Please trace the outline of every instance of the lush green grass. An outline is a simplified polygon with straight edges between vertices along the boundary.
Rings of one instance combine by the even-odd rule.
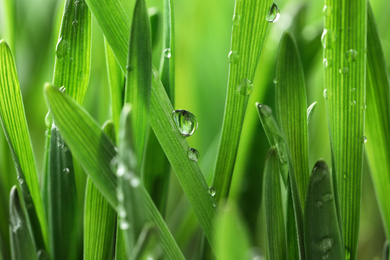
[[[33,4],[28,1],[0,0],[0,117],[3,131],[0,137],[0,259],[250,259],[381,259],[383,244],[389,235],[390,117],[390,88],[386,63],[390,64],[389,2],[382,0],[368,3],[364,0],[287,1],[247,0],[210,1],[140,0],[125,1],[117,0],[39,0]],[[182,132],[196,129],[192,137]],[[182,109],[192,112],[175,112]]]

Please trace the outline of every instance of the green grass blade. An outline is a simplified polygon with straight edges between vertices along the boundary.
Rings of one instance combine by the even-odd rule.
[[[113,207],[119,210],[116,192],[116,184],[117,180],[111,169],[111,163],[116,155],[116,148],[106,135],[102,132],[97,124],[83,108],[68,96],[56,88],[49,86],[45,86],[45,97],[51,111],[54,119],[61,133],[76,159],[78,160],[101,193]],[[173,259],[183,259],[182,254],[173,237],[146,190],[142,187],[143,196],[145,197],[145,206],[148,218],[152,220],[160,230],[160,237],[162,247],[167,256]],[[174,124],[173,119],[170,123]],[[161,86],[160,90],[164,91]]]
[[[216,252],[219,258],[218,259],[230,260],[239,259],[250,259],[250,248],[249,235],[247,230],[235,204],[229,203],[217,218],[215,223],[216,223],[215,239],[216,243]]]
[[[49,188],[48,191],[48,215],[49,237],[50,252],[53,259],[72,259],[76,258],[77,252],[77,242],[78,230],[77,195],[72,156],[59,132],[58,128],[53,124],[51,131],[49,158],[48,177]]]
[[[306,93],[305,84],[302,65],[295,41],[289,33],[285,33],[282,37],[279,50],[276,74],[277,82],[275,90],[277,116],[279,120],[281,128],[284,133],[292,161],[292,165],[295,175],[298,188],[301,205],[304,205],[307,189],[309,177],[308,148],[307,110]]]
[[[14,53],[15,49],[15,31],[16,18],[15,20],[16,12],[16,1],[14,0],[9,0],[7,1],[2,1],[2,10],[3,8],[2,15],[3,17],[1,22],[2,22],[4,30],[3,35],[0,35],[0,38],[2,38],[7,41],[11,49]]]
[[[307,124],[309,125],[310,120],[316,107],[317,103],[317,101],[313,102],[307,109]]]
[[[384,225],[387,238],[390,238],[390,200],[388,196],[390,187],[390,181],[389,177],[390,171],[390,114],[390,87],[385,58],[381,45],[374,16],[371,7],[368,8],[367,45],[367,99],[366,122],[366,132],[367,140],[366,149],[377,197],[381,210],[382,218]]]
[[[253,88],[252,82],[260,55],[268,24],[266,17],[272,4],[271,0],[260,1],[256,0],[245,0],[241,1],[236,1],[234,13],[231,43],[231,51],[229,54],[229,73],[227,95],[221,137],[213,179],[213,185],[217,191],[216,199],[218,201],[228,196],[241,133],[242,126],[245,115],[249,95]]]
[[[266,220],[266,231],[268,251],[267,252],[270,259],[287,259],[287,252],[286,235],[284,215],[283,216],[282,196],[280,188],[280,177],[278,163],[277,153],[275,148],[271,148],[268,153],[264,171],[264,196]]]
[[[308,190],[306,198],[305,217],[305,237],[306,255],[308,259],[316,259],[320,257],[323,259],[344,259],[344,251],[340,229],[336,209],[332,184],[331,174],[326,164],[323,160],[319,160],[314,167],[310,177]]]
[[[161,31],[161,22],[162,18],[161,17],[161,13],[158,8],[154,7],[150,7],[152,8],[148,8],[148,13],[150,22],[151,30],[151,37],[152,47],[153,51],[156,47],[158,47]]]
[[[154,251],[158,251],[158,247],[156,247],[156,243],[157,235],[155,227],[151,224],[146,224],[142,230],[141,234],[140,234],[136,243],[133,251],[130,258],[131,260],[142,259],[152,258],[155,256],[152,254],[158,254],[158,252],[154,252]]]
[[[366,30],[367,0],[325,0],[326,9],[324,13],[325,27],[322,37],[322,41],[324,49],[323,56],[329,66],[324,66],[325,98],[330,134],[332,154],[334,158],[338,192],[342,222],[343,238],[345,246],[345,259],[356,259],[359,229],[362,181],[364,131],[366,67]]]
[[[127,259],[127,255],[126,248],[124,240],[124,229],[123,231],[120,227],[120,221],[118,217],[117,219],[116,237],[115,246],[115,260],[125,260]]]
[[[14,186],[11,191],[10,200],[10,226],[9,224],[10,232],[11,254],[12,260],[16,260],[33,259],[31,260],[37,259],[37,254],[35,246],[30,232],[27,225],[27,221],[23,211],[19,197],[17,191],[16,186]]]
[[[389,260],[390,254],[389,248],[389,244],[388,240],[386,240],[383,247],[382,258],[382,260]]]
[[[135,5],[131,29],[128,61],[125,94],[125,102],[130,104],[132,109],[132,133],[134,137],[133,140],[135,144],[134,148],[137,155],[138,167],[140,170],[142,161],[144,149],[146,134],[148,127],[148,117],[150,105],[151,80],[152,66],[151,34],[150,29],[149,18],[144,0],[137,0]]]
[[[0,40],[0,114],[2,126],[13,157],[20,183],[26,181],[29,191],[23,192],[23,199],[28,200],[26,196],[31,192],[31,196],[39,221],[33,225],[34,233],[35,238],[39,237],[38,233],[42,232],[44,241],[47,242],[47,226],[41,198],[40,194],[35,161],[27,125],[23,103],[20,88],[13,56],[8,46],[5,41]],[[41,246],[38,239],[36,242],[37,246]],[[34,219],[29,220],[34,221]]]

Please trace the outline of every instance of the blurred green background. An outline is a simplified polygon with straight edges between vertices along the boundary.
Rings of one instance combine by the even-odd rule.
[[[273,81],[275,73],[275,63],[280,37],[285,30],[291,31],[296,37],[305,71],[308,105],[317,100],[318,103],[309,126],[310,134],[310,168],[318,158],[324,158],[330,164],[330,152],[325,110],[322,94],[322,51],[320,39],[323,28],[323,1],[293,1],[282,0],[274,2],[279,6],[281,14],[280,21],[270,25],[254,82],[254,90],[250,98],[240,144],[230,197],[237,201],[251,233],[255,252],[262,248],[262,241],[265,231],[262,225],[261,201],[263,164],[269,146],[255,111],[255,102],[265,103],[273,107],[274,99]],[[176,109],[186,109],[195,114],[198,120],[199,127],[195,135],[187,139],[191,146],[196,148],[201,154],[199,163],[209,183],[214,165],[222,122],[227,82],[229,48],[234,4],[234,0],[199,0],[195,1],[174,1],[174,11],[176,31]],[[47,111],[47,107],[43,98],[43,84],[52,80],[55,50],[64,1],[46,0],[15,0],[13,25],[6,22],[5,9],[10,4],[10,0],[0,0],[0,37],[9,43],[14,53],[25,106],[26,113],[38,167],[41,171],[46,128],[44,120]],[[359,259],[379,259],[385,238],[373,189],[368,165],[365,161],[360,237],[359,242]],[[109,118],[109,93],[104,51],[103,36],[97,23],[93,20],[93,45],[91,78],[84,106],[100,124]],[[186,254],[193,255],[194,246],[186,246],[190,240],[200,244],[199,227],[174,175],[172,175],[167,219],[181,247],[186,247]],[[7,144],[1,130],[0,147],[0,225],[1,239],[6,246],[8,238],[4,235],[8,229],[8,199],[10,187],[17,182]],[[375,0],[371,2],[376,18],[387,62],[390,65],[390,15],[390,0]],[[162,51],[160,42],[154,50],[154,64],[158,66]],[[163,0],[146,0],[148,7],[156,7],[161,10]],[[134,1],[124,1],[123,5],[130,16]],[[84,192],[78,192],[82,198]]]

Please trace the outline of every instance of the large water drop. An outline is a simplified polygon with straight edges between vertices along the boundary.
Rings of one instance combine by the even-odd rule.
[[[180,132],[184,137],[187,137],[193,135],[196,130],[198,126],[198,123],[196,117],[190,112],[186,110],[177,110],[173,111],[173,117],[174,121]]]

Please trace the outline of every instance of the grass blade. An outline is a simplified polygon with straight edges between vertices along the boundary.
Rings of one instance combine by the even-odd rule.
[[[37,254],[36,249],[29,230],[27,225],[27,221],[22,208],[16,187],[15,185],[11,190],[10,201],[9,206],[10,204],[10,235],[11,253],[12,259],[16,260],[31,259],[37,259]]]
[[[100,129],[96,122],[86,113],[84,109],[68,96],[54,87],[45,86],[45,97],[56,123],[59,128],[61,133],[76,159],[78,160],[101,193],[114,208],[119,211],[116,193],[116,184],[117,180],[111,169],[111,163],[116,155],[116,151],[115,147],[108,137]],[[181,252],[167,226],[147,192],[142,186],[143,195],[145,198],[145,207],[147,215],[156,225],[160,231],[161,246],[167,257],[174,259],[184,259]]]
[[[51,255],[53,259],[72,259],[76,258],[77,252],[77,246],[78,230],[77,195],[72,156],[59,132],[57,127],[53,124],[51,131],[48,174],[48,182],[49,186],[48,193],[48,215],[50,250]]]
[[[7,41],[11,49],[14,53],[15,49],[15,27],[16,21],[15,17],[16,13],[16,1],[14,0],[9,0],[7,1],[2,1],[2,10],[3,8],[2,17],[3,15],[2,21],[1,21],[4,27],[4,31],[3,36],[2,34],[3,39]]]
[[[344,259],[344,251],[340,229],[336,209],[332,184],[331,174],[325,162],[321,160],[319,160],[314,167],[310,178],[307,196],[306,196],[305,219],[305,238],[306,254],[308,259],[315,259],[321,257],[324,259]]]
[[[325,27],[322,37],[322,43],[324,48],[323,57],[333,65],[324,66],[324,76],[325,88],[324,93],[330,134],[332,155],[334,158],[338,192],[342,222],[343,238],[345,246],[345,259],[356,259],[356,255],[359,229],[362,182],[364,128],[365,110],[360,108],[365,106],[366,58],[366,30],[367,0],[325,0]]]
[[[234,13],[231,43],[231,51],[229,54],[229,72],[227,96],[225,106],[225,112],[223,122],[221,138],[217,158],[213,179],[213,185],[217,191],[216,199],[218,201],[228,196],[242,127],[249,95],[252,91],[253,87],[252,83],[254,75],[260,55],[268,24],[266,17],[272,4],[271,0],[260,1],[254,0],[245,0],[241,1],[236,1]]]
[[[18,176],[19,183],[27,182],[26,189],[22,190],[24,199],[26,200],[26,204],[32,204],[29,197],[31,191],[31,196],[34,206],[29,209],[36,211],[39,221],[35,223],[31,222],[34,234],[34,238],[36,238],[37,247],[43,246],[40,242],[40,238],[43,234],[44,241],[47,242],[47,226],[41,198],[40,194],[35,161],[27,125],[23,103],[20,88],[13,56],[8,46],[5,41],[0,40],[0,114],[2,126],[13,157]],[[34,221],[33,216],[29,221]]]
[[[277,82],[276,87],[275,100],[277,115],[282,130],[286,139],[288,149],[289,149],[292,161],[292,165],[297,183],[301,205],[304,205],[307,189],[309,177],[308,148],[307,110],[306,93],[305,84],[302,65],[295,41],[289,33],[285,33],[282,37],[279,50],[276,74]]]
[[[271,148],[268,153],[264,171],[264,198],[265,204],[267,244],[268,248],[267,252],[270,259],[287,259],[287,251],[284,214],[283,216],[282,196],[280,188],[280,175],[279,171],[277,153],[275,148]]]
[[[390,183],[389,177],[390,171],[390,114],[390,85],[386,67],[385,58],[381,45],[373,13],[370,4],[368,9],[367,44],[367,96],[366,125],[367,144],[365,145],[378,201],[381,209],[382,218],[387,238],[390,239],[390,199],[388,198]]]
[[[128,61],[125,94],[125,102],[130,104],[132,108],[132,127],[133,140],[135,144],[134,148],[137,156],[138,164],[138,169],[140,169],[142,161],[146,134],[148,125],[148,117],[150,105],[151,82],[152,64],[151,36],[149,18],[144,0],[137,0],[135,5],[131,29]]]

